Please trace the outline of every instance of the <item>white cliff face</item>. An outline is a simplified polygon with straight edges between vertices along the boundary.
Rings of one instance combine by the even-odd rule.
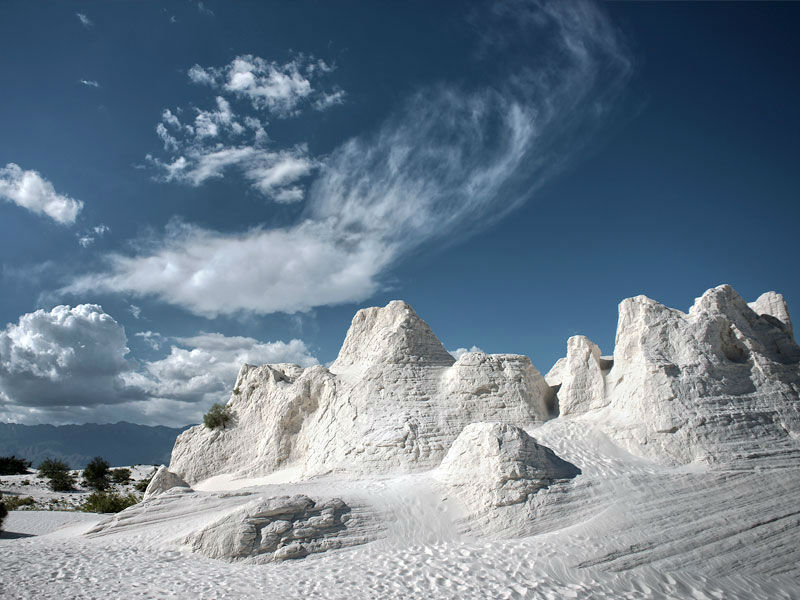
[[[601,397],[596,357],[599,353],[585,343],[570,345],[567,358],[549,378],[552,385],[562,384],[557,393],[563,414],[585,413],[584,417],[600,427],[627,450],[668,463],[727,462],[742,457],[768,454],[786,457],[798,455],[800,369],[800,351],[794,341],[786,304],[778,294],[766,293],[749,306],[729,285],[713,288],[697,299],[687,315],[643,296],[626,299],[620,305],[613,368],[603,378],[605,390]]]
[[[582,413],[605,405],[605,376],[613,362],[602,358],[600,348],[584,336],[571,336],[568,341],[566,357],[559,360],[547,375],[546,380],[549,385],[557,388],[559,414],[566,415]]]
[[[455,362],[426,324],[403,302],[395,301],[382,308],[370,308],[357,312],[337,360],[327,369],[319,365],[305,369],[292,365],[243,366],[228,405],[234,416],[233,423],[214,431],[200,425],[184,432],[175,443],[170,468],[191,483],[225,472],[244,476],[263,475],[291,466],[307,476],[329,473],[361,473],[410,472],[436,467],[462,429],[470,423],[487,420],[528,425],[547,419],[546,400],[552,392],[527,357],[514,355],[487,355],[481,352],[467,353]]]
[[[569,338],[566,357],[557,362],[545,380],[524,356],[468,352],[455,361],[427,326],[406,303],[395,301],[382,308],[365,309],[356,314],[337,360],[328,368],[317,366],[303,369],[295,365],[243,366],[229,404],[235,419],[223,429],[192,428],[177,438],[170,469],[190,483],[223,473],[255,477],[288,468],[303,478],[331,473],[366,474],[414,472],[437,467],[464,426],[489,421],[528,427],[554,416],[586,419],[629,452],[667,463],[716,462],[767,453],[791,457],[798,452],[800,368],[800,350],[793,340],[789,315],[782,297],[769,291],[749,306],[730,286],[720,286],[705,293],[686,314],[642,296],[622,301],[613,360],[602,356],[599,347],[583,336]]]

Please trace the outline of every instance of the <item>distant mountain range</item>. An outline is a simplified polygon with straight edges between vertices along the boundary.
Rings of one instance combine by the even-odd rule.
[[[83,468],[94,456],[102,456],[113,466],[123,466],[137,464],[168,464],[176,436],[189,427],[175,428],[160,426],[147,426],[123,422],[111,424],[90,424],[57,426],[49,425],[25,425],[0,422],[0,456],[14,455],[30,460],[35,468],[44,458],[56,458],[66,461],[72,469]]]

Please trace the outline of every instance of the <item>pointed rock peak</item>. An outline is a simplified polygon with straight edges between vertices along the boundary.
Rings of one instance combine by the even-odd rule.
[[[336,361],[331,365],[330,372],[339,373],[376,364],[417,364],[427,366],[450,366],[456,361],[446,350],[427,324],[415,312],[406,302],[395,300],[383,307],[375,307],[359,310],[354,317]]]
[[[733,287],[727,284],[724,284],[707,290],[701,297],[697,298],[689,311],[690,316],[696,315],[701,312],[706,312],[722,314],[730,316],[747,312],[747,304],[741,296],[735,291]]]
[[[751,309],[759,315],[768,315],[777,319],[787,326],[790,332],[793,332],[793,325],[789,313],[787,304],[782,294],[772,291],[764,292],[756,301],[747,304]]]

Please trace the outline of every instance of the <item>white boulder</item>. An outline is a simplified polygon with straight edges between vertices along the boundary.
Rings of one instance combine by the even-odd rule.
[[[523,503],[539,490],[551,485],[556,481],[574,478],[581,472],[578,467],[558,457],[551,449],[539,444],[523,430],[512,425],[499,423],[474,423],[465,427],[453,444],[436,472],[437,479],[441,482],[466,505],[471,512],[479,513],[488,509]]]
[[[222,517],[199,530],[184,537],[181,543],[191,550],[215,559],[261,563],[277,562],[282,560],[302,558],[308,555],[365,543],[375,539],[358,527],[349,526],[351,509],[339,498],[316,501],[305,495],[298,494],[293,496],[281,496],[260,498]]]
[[[163,465],[161,465],[151,479],[144,493],[143,500],[147,500],[153,497],[164,493],[174,488],[184,488],[191,489],[189,485],[181,477],[170,471]]]

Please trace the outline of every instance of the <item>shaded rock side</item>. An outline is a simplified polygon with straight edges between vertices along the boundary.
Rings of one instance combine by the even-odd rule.
[[[547,418],[546,400],[551,390],[527,357],[512,355],[487,355],[481,352],[467,353],[455,362],[427,326],[404,302],[392,302],[384,308],[365,309],[356,315],[339,357],[329,370],[319,365],[303,369],[295,365],[243,366],[228,405],[235,418],[227,427],[213,430],[197,425],[177,438],[169,468],[191,483],[223,472],[244,475],[266,474],[287,467],[297,468],[305,477],[333,472],[354,474],[416,471],[436,467],[463,428],[470,423],[489,420],[520,424],[539,423]]]
[[[351,510],[342,500],[337,498],[315,501],[304,495],[262,498],[242,507],[195,532],[184,537],[181,542],[191,550],[215,559],[261,563],[265,563],[302,558],[312,554],[366,543],[374,539],[367,529],[356,527],[351,521]]]

